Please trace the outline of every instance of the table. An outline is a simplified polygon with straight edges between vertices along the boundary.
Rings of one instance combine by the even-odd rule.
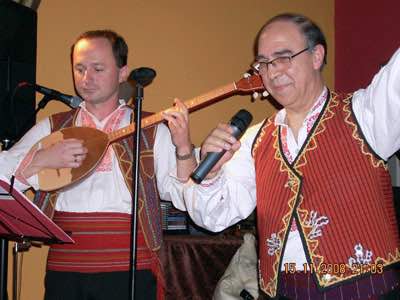
[[[213,236],[171,235],[165,235],[164,242],[160,254],[164,275],[166,288],[165,289],[166,300],[173,299],[178,299],[182,300],[186,299],[197,300],[211,299],[217,283],[225,271],[231,259],[242,242],[242,237],[217,235]]]

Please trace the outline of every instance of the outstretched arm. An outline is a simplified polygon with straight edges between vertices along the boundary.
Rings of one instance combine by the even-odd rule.
[[[375,75],[370,85],[365,89],[358,90],[354,93],[352,103],[354,112],[358,122],[365,137],[371,147],[381,158],[386,160],[400,148],[400,52],[399,48],[387,64]]]

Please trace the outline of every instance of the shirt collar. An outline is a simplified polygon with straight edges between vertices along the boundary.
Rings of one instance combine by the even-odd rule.
[[[118,111],[122,109],[124,109],[128,106],[125,100],[123,99],[119,99],[119,106],[112,112],[106,117],[102,120],[101,121],[96,118],[96,116],[95,116],[87,110],[85,101],[82,101],[79,105],[80,108],[88,115],[89,115],[92,120],[99,126],[101,126],[107,123],[108,120]]]
[[[307,121],[314,113],[318,113],[322,110],[323,106],[327,99],[327,96],[328,90],[326,86],[323,89],[322,93],[318,96],[317,101],[315,101],[312,107],[308,113],[304,121]],[[287,126],[286,121],[285,123],[286,115],[286,109],[284,108],[280,110],[279,110],[275,117],[274,121],[276,126]]]

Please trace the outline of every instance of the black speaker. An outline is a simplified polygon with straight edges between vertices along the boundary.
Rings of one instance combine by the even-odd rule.
[[[34,112],[35,110],[35,92],[31,89],[16,89],[19,82],[24,81],[36,83],[36,59],[37,37],[37,15],[35,11],[29,8],[9,0],[0,0],[0,141],[9,140],[13,143],[17,141],[35,122]]]

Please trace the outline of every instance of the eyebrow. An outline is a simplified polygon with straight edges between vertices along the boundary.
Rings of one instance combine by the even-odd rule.
[[[96,63],[90,63],[89,66],[93,66],[96,67],[100,66],[104,66],[104,64],[99,62],[94,62]],[[78,63],[74,64],[74,67],[83,66],[81,67],[86,67],[86,65],[82,63]]]
[[[288,49],[282,49],[284,50],[275,51],[272,55],[273,58],[270,60],[272,60],[278,57],[285,55],[289,55],[293,53],[294,52]],[[256,60],[268,60],[265,56],[261,55],[257,55],[256,58]]]

